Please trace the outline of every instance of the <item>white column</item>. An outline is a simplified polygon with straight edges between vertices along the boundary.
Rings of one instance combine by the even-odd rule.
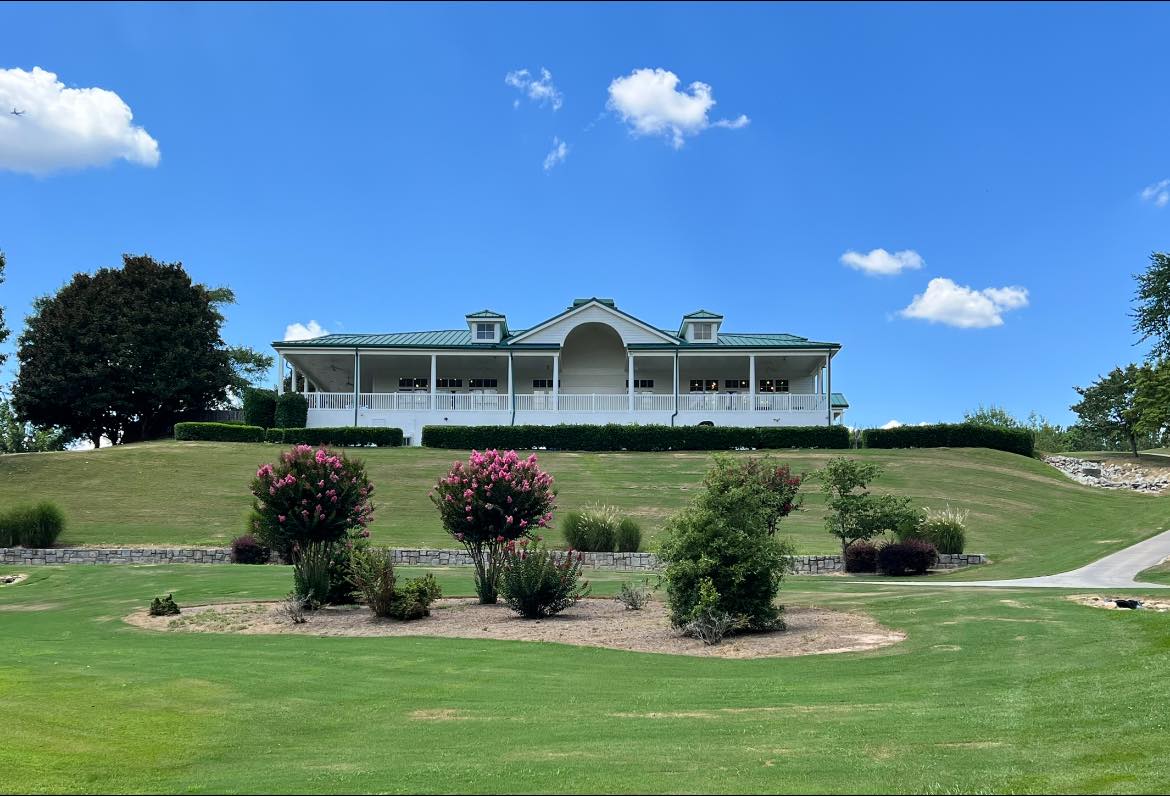
[[[283,390],[285,366],[285,359],[283,353],[278,353],[278,378],[277,391],[278,395],[283,394]]]
[[[552,404],[554,412],[559,410],[559,354],[553,354],[552,386]]]
[[[437,391],[437,354],[432,353],[430,360],[430,409],[436,409],[436,403],[435,398]]]
[[[629,354],[628,359],[628,395],[629,411],[634,413],[634,376],[635,372],[634,365],[634,358],[633,354]]]
[[[752,353],[749,357],[749,394],[750,410],[755,411],[756,407],[756,391],[757,387],[756,380],[756,357]]]
[[[360,354],[355,350],[354,371],[354,426],[358,426],[359,415],[360,393]]]
[[[676,352],[673,362],[673,374],[674,412],[677,412],[679,408],[679,360],[678,355]]]
[[[832,425],[831,387],[831,353],[826,355],[826,364],[825,392],[827,411],[827,419],[828,425]]]
[[[508,387],[508,396],[509,404],[507,409],[511,410],[511,406],[513,401],[513,392],[514,388],[513,379],[513,359],[509,354],[508,361],[507,383]]]

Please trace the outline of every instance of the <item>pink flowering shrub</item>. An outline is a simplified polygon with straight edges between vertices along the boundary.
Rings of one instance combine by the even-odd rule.
[[[506,545],[513,540],[533,537],[538,529],[547,527],[552,518],[555,494],[552,477],[538,468],[536,454],[522,459],[513,451],[488,450],[483,452],[473,451],[467,463],[455,462],[447,474],[440,479],[429,495],[439,512],[446,531],[469,552],[476,569],[476,589],[481,603],[496,604],[501,563]]]
[[[369,537],[368,526],[372,520],[374,508],[370,498],[374,491],[362,463],[320,448],[299,445],[282,454],[279,463],[261,465],[252,482],[251,491],[254,498],[254,533],[262,542],[287,561],[292,561],[296,550],[318,542],[330,544]]]

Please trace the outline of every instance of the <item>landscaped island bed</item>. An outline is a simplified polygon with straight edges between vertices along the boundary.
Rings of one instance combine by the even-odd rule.
[[[178,617],[151,617],[144,609],[126,616],[127,623],[151,630],[164,631],[366,637],[422,636],[544,642],[642,652],[743,659],[791,656],[871,650],[904,640],[904,634],[884,627],[863,615],[813,607],[794,607],[785,611],[786,631],[740,635],[712,647],[672,630],[661,602],[652,602],[640,611],[629,611],[612,599],[588,598],[557,616],[531,621],[519,617],[504,604],[480,605],[470,598],[442,599],[432,607],[430,617],[408,622],[372,618],[364,606],[325,607],[310,614],[307,622],[295,625],[281,615],[279,603],[236,603],[186,607]]]
[[[848,456],[881,463],[886,471],[874,486],[937,508],[949,504],[970,511],[967,550],[989,553],[995,563],[981,570],[980,578],[1038,575],[1071,569],[1144,538],[1167,526],[1163,498],[1079,486],[1043,462],[1005,453],[980,449],[852,450]],[[260,463],[275,460],[284,447],[264,444],[185,443],[169,441],[82,452],[25,455],[0,458],[0,506],[19,502],[34,494],[53,500],[63,509],[68,523],[58,545],[224,545],[242,532],[250,499],[246,486]],[[691,499],[712,459],[711,453],[606,453],[538,452],[541,466],[556,478],[558,510],[547,536],[551,544],[561,543],[556,517],[602,498],[643,524],[645,549],[653,550],[664,520]],[[417,449],[349,449],[365,461],[372,481],[378,486],[376,519],[371,529],[374,544],[407,547],[450,547],[426,492],[461,452]],[[823,528],[823,499],[815,489],[807,489],[804,509],[786,518],[782,533],[792,538],[801,554],[838,554],[838,544]],[[800,472],[819,468],[834,451],[772,451],[773,456]]]

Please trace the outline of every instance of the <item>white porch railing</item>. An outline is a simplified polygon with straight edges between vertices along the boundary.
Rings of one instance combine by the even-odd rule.
[[[447,411],[492,412],[511,411],[508,394],[395,392],[391,393],[361,393],[358,406],[363,410],[382,411]],[[680,394],[678,408],[679,412],[826,412],[826,397],[822,394],[775,393],[771,394]],[[560,394],[556,397],[550,394],[516,394],[515,399],[517,412],[540,412],[557,411],[567,413],[621,413],[630,411],[630,397],[627,393],[615,394]],[[354,410],[354,393],[310,392],[305,394],[309,409],[332,410]],[[635,394],[632,399],[634,412],[674,412],[674,396],[669,394]]]

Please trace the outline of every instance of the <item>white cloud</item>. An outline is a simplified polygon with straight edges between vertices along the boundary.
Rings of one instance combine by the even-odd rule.
[[[915,250],[903,250],[891,253],[882,248],[876,248],[865,254],[850,250],[840,257],[840,263],[871,275],[895,275],[905,270],[919,269],[925,264],[923,259]]]
[[[0,70],[0,159],[0,169],[35,174],[46,174],[54,171],[104,165],[118,159],[153,167],[160,159],[158,142],[141,127],[132,124],[133,115],[128,105],[114,92],[99,88],[68,88],[55,75],[35,66],[31,72],[17,68]]]
[[[306,325],[298,322],[290,324],[286,327],[283,339],[287,341],[302,340],[318,337],[329,334],[329,331],[325,329],[315,320],[310,320]]]
[[[880,428],[886,430],[903,426],[902,422],[895,419],[891,419],[881,426]]]
[[[543,168],[545,172],[548,172],[558,164],[563,162],[567,156],[569,149],[565,142],[554,136],[553,141],[553,148],[546,156],[543,162]]]
[[[628,76],[616,78],[610,84],[607,108],[619,114],[630,127],[634,135],[666,136],[677,150],[683,146],[685,137],[697,135],[711,126],[732,129],[743,128],[750,123],[749,117],[742,114],[734,119],[709,120],[708,113],[717,102],[713,99],[711,86],[701,82],[693,82],[682,91],[678,91],[679,79],[673,72],[659,68],[655,69],[644,68],[635,70]]]
[[[1028,306],[1028,291],[1024,288],[1016,286],[978,290],[958,285],[950,279],[934,278],[929,283],[925,292],[914,296],[911,304],[900,312],[903,317],[920,319],[961,328],[984,328],[1003,325],[1002,313]]]
[[[1142,200],[1151,202],[1157,207],[1164,207],[1170,204],[1170,179],[1164,179],[1160,181],[1144,188],[1141,193]]]
[[[541,75],[539,79],[533,77],[527,69],[516,70],[506,74],[505,83],[523,92],[531,100],[542,106],[550,105],[554,111],[559,110],[563,104],[563,96],[553,83],[550,71],[542,67],[540,71]],[[519,100],[514,100],[513,107],[519,107]]]

